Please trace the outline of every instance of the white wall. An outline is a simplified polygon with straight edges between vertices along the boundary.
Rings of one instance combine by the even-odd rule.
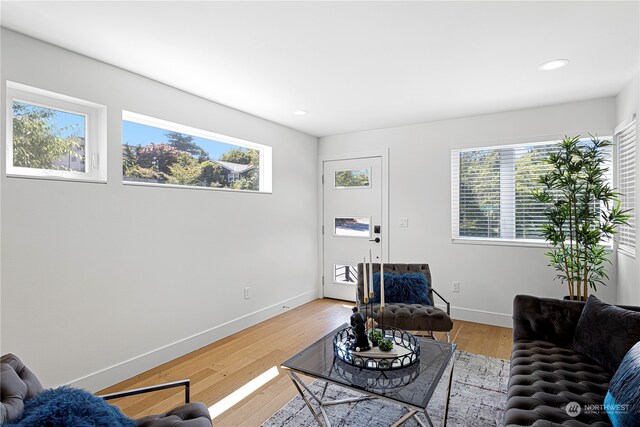
[[[554,282],[554,272],[547,262],[543,248],[459,244],[451,243],[451,149],[532,141],[543,141],[562,136],[595,132],[601,135],[611,134],[615,125],[615,98],[607,98],[588,101],[402,127],[326,137],[320,139],[319,155],[355,152],[388,148],[390,153],[389,192],[390,231],[387,237],[390,243],[389,259],[393,262],[426,262],[430,264],[434,287],[452,302],[454,318],[511,326],[512,301],[514,296],[522,293],[542,296],[561,297],[567,294],[566,288],[558,281]],[[616,296],[614,267],[610,285],[599,289],[597,294],[605,300],[615,302]],[[398,225],[400,217],[408,217],[410,227],[401,229]],[[460,293],[451,293],[451,281],[460,281]]]
[[[618,278],[617,299],[619,304],[640,305],[640,257],[633,258],[623,254],[618,254]],[[634,113],[638,112],[640,93],[640,77],[636,76],[616,97],[616,123],[619,124],[630,119]],[[640,170],[640,150],[636,150],[636,160],[637,170]],[[636,199],[636,212],[640,212],[640,200]],[[636,134],[640,135],[639,127],[640,121],[636,121],[637,130]],[[636,177],[636,188],[640,188],[639,184],[640,182],[639,177]]]
[[[107,105],[108,109],[108,184],[99,184],[20,179],[1,176],[2,293],[1,306],[1,353],[17,353],[48,386],[71,382],[95,390],[122,380],[283,311],[284,304],[292,307],[317,297],[317,139],[296,131],[214,103],[120,69],[3,29],[2,34],[2,100],[9,80]],[[121,113],[123,109],[260,143],[273,147],[273,194],[255,194],[232,192],[123,186],[121,176]],[[244,301],[242,288],[251,286],[251,299]]]

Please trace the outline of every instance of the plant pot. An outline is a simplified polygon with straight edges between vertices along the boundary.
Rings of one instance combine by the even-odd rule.
[[[585,298],[581,296],[579,299],[575,299],[572,301],[579,301],[586,302],[586,300]],[[563,300],[570,300],[570,296],[568,295],[567,295],[563,297]]]

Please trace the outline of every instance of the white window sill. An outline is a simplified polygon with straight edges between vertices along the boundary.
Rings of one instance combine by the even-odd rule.
[[[227,188],[206,187],[183,185],[171,184],[149,183],[145,182],[123,181],[123,185],[127,186],[138,187],[153,187],[158,188],[181,189],[212,191],[234,192],[237,193],[265,194],[272,194],[272,191],[246,190],[242,190]]]
[[[86,183],[101,184],[105,184],[108,182],[105,180],[99,180],[91,178],[76,178],[57,176],[44,176],[26,175],[6,173],[6,177],[12,179],[16,178],[20,179],[39,180],[52,181],[71,182]]]
[[[548,248],[550,247],[545,241],[541,241],[520,239],[516,240],[504,239],[476,238],[452,238],[452,244],[478,245],[505,246]]]
[[[501,239],[479,238],[452,238],[452,244],[479,245],[518,247],[543,248],[548,249],[552,246],[545,241],[537,240],[519,239],[515,240],[511,239]],[[608,251],[612,251],[612,244],[606,244],[605,247]]]

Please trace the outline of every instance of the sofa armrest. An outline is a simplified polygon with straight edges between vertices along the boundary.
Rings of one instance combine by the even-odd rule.
[[[147,416],[135,420],[139,427],[174,427],[178,426],[191,427],[211,427],[212,423],[208,408],[201,402],[190,402],[190,379],[177,381],[130,390],[103,395],[98,397],[108,400],[142,394],[177,387],[185,387],[185,403],[165,413]]]
[[[108,400],[142,394],[150,392],[158,391],[170,388],[179,387],[185,387],[185,403],[190,403],[190,380],[186,379],[173,382],[150,386],[121,392],[117,392],[103,395],[99,396],[105,400]]]
[[[152,415],[137,419],[136,422],[139,427],[211,427],[212,423],[208,408],[201,402],[194,402],[182,405],[166,413],[157,415]]]
[[[431,291],[441,299],[446,305],[446,311],[448,315],[451,315],[450,310],[450,302],[448,301],[439,294],[435,289],[431,288]],[[432,305],[435,306],[435,301],[432,301]]]
[[[572,345],[575,329],[583,309],[585,302],[571,301],[537,297],[525,295],[517,295],[514,300],[513,311],[513,342],[520,340],[540,340],[550,342],[563,347],[568,347]]]

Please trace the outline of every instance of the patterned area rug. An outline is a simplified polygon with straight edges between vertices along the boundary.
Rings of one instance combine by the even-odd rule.
[[[509,362],[504,360],[460,351],[456,354],[447,425],[464,427],[473,426],[502,426],[506,403]],[[380,400],[366,400],[356,403],[332,405],[325,408],[333,427],[388,427],[404,415],[407,409],[395,404]],[[316,421],[300,396],[297,396],[264,423],[262,427],[308,427],[317,426]],[[429,404],[428,412],[435,426],[441,425],[444,412],[445,395],[448,377],[444,377]],[[360,394],[332,385],[327,390],[326,397],[330,400],[356,397]],[[324,383],[315,380],[309,388],[320,395]],[[403,425],[408,427],[419,425],[414,419],[410,419]],[[422,414],[421,419],[428,425]]]

